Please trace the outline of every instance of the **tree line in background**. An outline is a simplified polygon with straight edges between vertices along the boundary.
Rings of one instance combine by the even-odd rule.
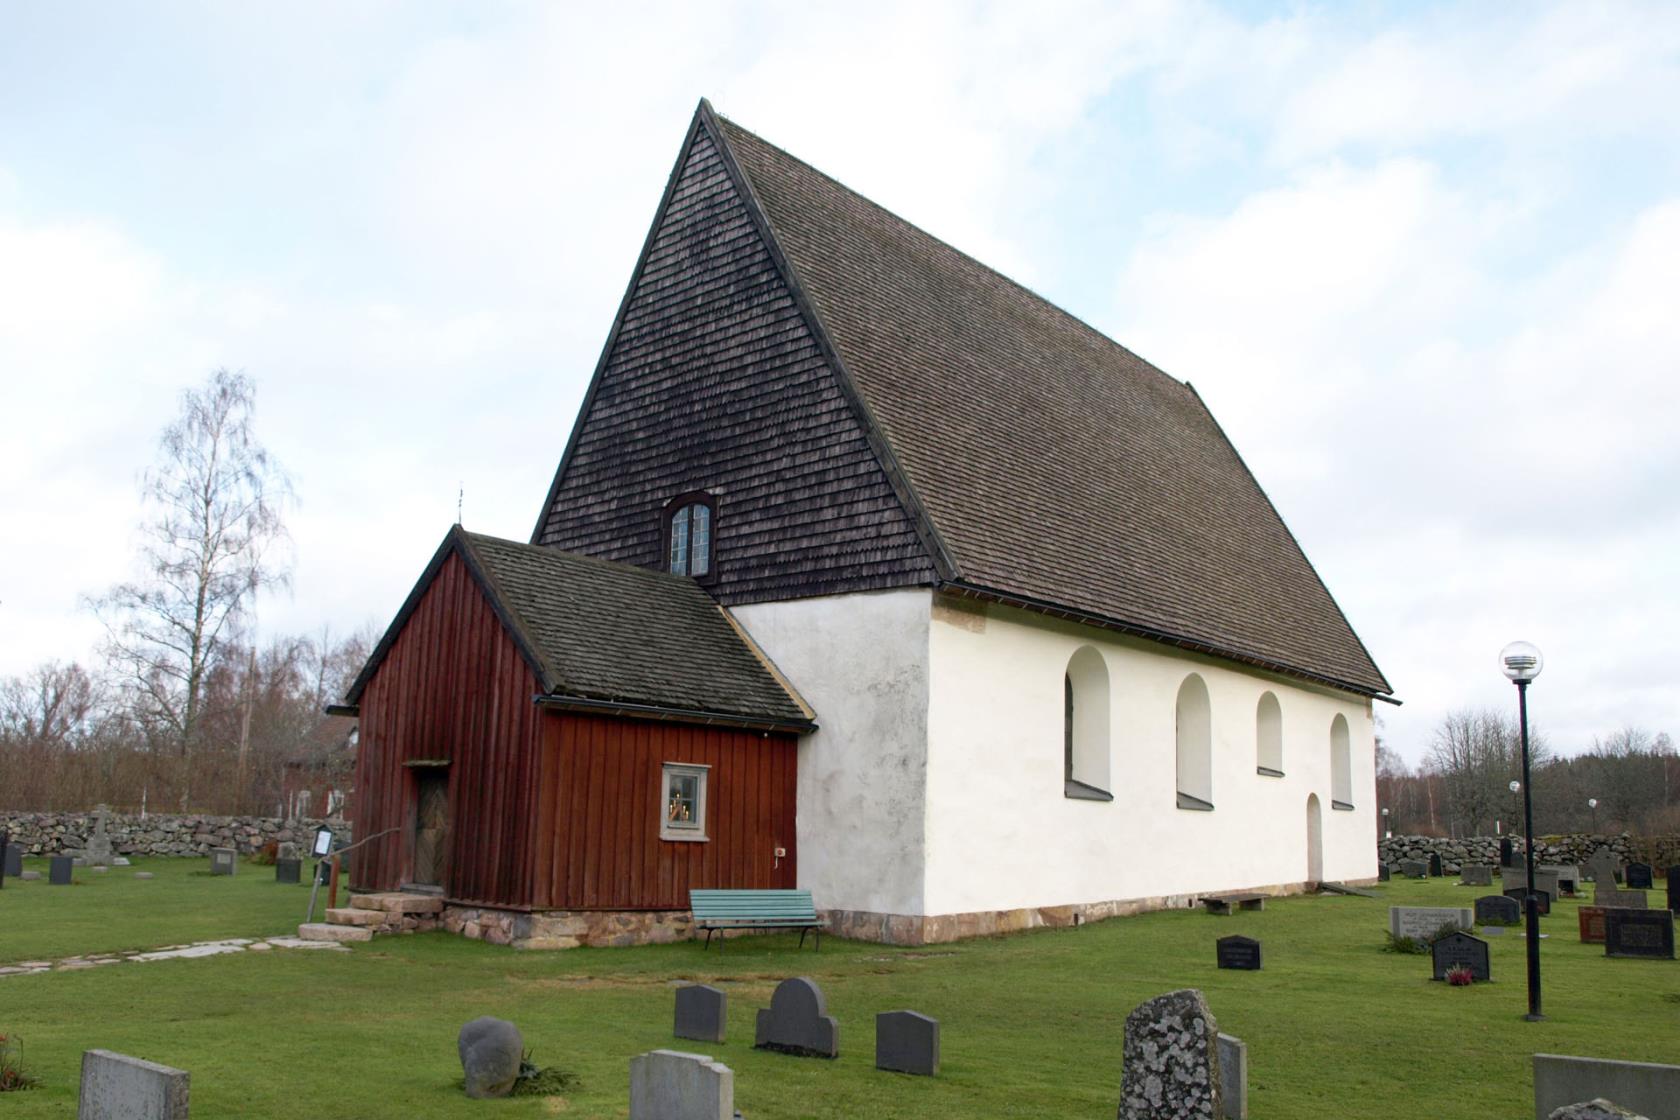
[[[257,637],[251,609],[259,592],[289,584],[282,511],[291,493],[285,473],[254,437],[255,386],[247,376],[218,369],[202,387],[182,393],[180,414],[161,434],[158,462],[144,476],[137,577],[85,602],[106,628],[95,666],[45,662],[28,673],[0,681],[0,808],[28,811],[77,810],[101,801],[121,810],[196,811],[229,814],[287,814],[289,792],[349,787],[351,720],[324,715],[324,705],[339,699],[370,651],[372,634]]]
[[[1465,709],[1448,714],[1435,729],[1428,754],[1414,770],[1379,740],[1377,751],[1377,791],[1379,806],[1388,810],[1387,829],[1398,835],[1473,836],[1523,832],[1523,795],[1510,784],[1521,780],[1520,736],[1516,716],[1489,709]],[[1596,739],[1588,750],[1572,757],[1556,756],[1541,732],[1530,726],[1530,763],[1535,834],[1582,832],[1658,835],[1680,833],[1680,758],[1669,735],[1628,726]]]

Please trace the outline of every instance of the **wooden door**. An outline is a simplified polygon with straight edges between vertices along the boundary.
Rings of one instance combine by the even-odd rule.
[[[443,768],[425,768],[417,771],[417,791],[415,803],[413,882],[416,886],[444,886],[449,837],[448,804],[448,771]]]

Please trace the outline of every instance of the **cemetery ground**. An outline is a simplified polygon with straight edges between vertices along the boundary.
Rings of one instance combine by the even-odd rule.
[[[940,946],[897,948],[825,938],[820,953],[796,949],[797,934],[731,938],[722,952],[695,944],[525,953],[442,934],[381,937],[345,951],[267,951],[0,977],[0,1032],[22,1037],[26,1062],[43,1087],[0,1098],[8,1118],[71,1117],[82,1050],[101,1047],[190,1070],[195,1117],[625,1117],[630,1057],[660,1047],[708,1054],[735,1070],[737,1107],[754,1120],[807,1117],[1113,1117],[1119,1096],[1123,1020],[1139,1002],[1178,987],[1202,989],[1223,1032],[1242,1037],[1249,1049],[1251,1115],[1261,1120],[1410,1115],[1532,1117],[1530,1055],[1536,1051],[1672,1063],[1680,1049],[1680,962],[1609,959],[1576,939],[1576,900],[1561,900],[1542,927],[1546,1022],[1527,1024],[1522,931],[1490,938],[1493,982],[1461,988],[1430,981],[1430,958],[1384,951],[1389,904],[1469,906],[1486,888],[1460,887],[1451,878],[1379,884],[1376,899],[1330,896],[1269,900],[1264,910],[1214,918],[1196,908]],[[244,863],[233,879],[206,875],[208,860],[150,860],[99,875],[77,868],[78,887],[8,880],[0,894],[0,965],[210,939],[286,935],[301,921],[309,887],[275,885],[271,869]],[[454,1040],[461,1024],[482,1014],[513,1020],[537,1064],[576,1073],[581,1083],[563,1096],[480,1102],[463,1097]],[[815,978],[840,1024],[841,1057],[831,1062],[752,1050],[754,1016],[783,977]],[[941,1020],[941,1074],[934,1079],[874,1070],[874,1014],[906,1007]],[[675,981],[707,981],[729,992],[728,1041],[715,1045],[671,1037]],[[1214,940],[1234,932],[1263,942],[1263,971],[1217,971]]]

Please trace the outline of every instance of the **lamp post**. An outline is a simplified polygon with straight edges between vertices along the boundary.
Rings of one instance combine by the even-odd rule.
[[[1599,802],[1597,798],[1589,798],[1587,802],[1588,806],[1592,813],[1592,829],[1595,836],[1598,834],[1598,829],[1596,817],[1596,809]]]
[[[1392,833],[1388,827],[1389,821],[1390,809],[1385,807],[1381,809],[1382,822],[1383,824],[1384,838],[1392,838]]]
[[[1528,725],[1526,710],[1526,689],[1543,668],[1543,658],[1538,648],[1527,642],[1518,641],[1509,644],[1500,653],[1500,670],[1517,686],[1519,697],[1519,718],[1522,768],[1521,787],[1523,795],[1527,880],[1525,900],[1527,956],[1528,1006],[1527,1021],[1542,1020],[1541,1007],[1538,908],[1535,892],[1532,806]]]

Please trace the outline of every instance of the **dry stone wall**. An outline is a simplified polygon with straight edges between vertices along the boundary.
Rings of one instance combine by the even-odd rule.
[[[1609,846],[1619,862],[1640,861],[1664,867],[1680,862],[1680,836],[1636,837],[1626,834],[1616,836],[1570,834],[1557,836],[1539,836],[1536,842],[1536,856],[1539,863],[1584,865],[1600,847]],[[1500,837],[1448,838],[1417,836],[1396,836],[1379,842],[1379,858],[1384,864],[1396,865],[1405,860],[1427,861],[1432,853],[1440,856],[1445,874],[1458,874],[1465,864],[1498,865]],[[1524,849],[1522,836],[1509,836],[1519,857]]]
[[[307,851],[317,829],[324,825],[332,828],[343,843],[350,840],[348,825],[342,820],[299,819],[288,821],[277,818],[151,814],[144,816],[111,814],[106,831],[117,856],[206,856],[212,847],[234,847],[244,855],[261,849],[271,842],[295,842]],[[80,854],[94,833],[94,813],[80,813],[0,813],[0,831],[10,831],[12,843],[22,846],[26,855]]]

